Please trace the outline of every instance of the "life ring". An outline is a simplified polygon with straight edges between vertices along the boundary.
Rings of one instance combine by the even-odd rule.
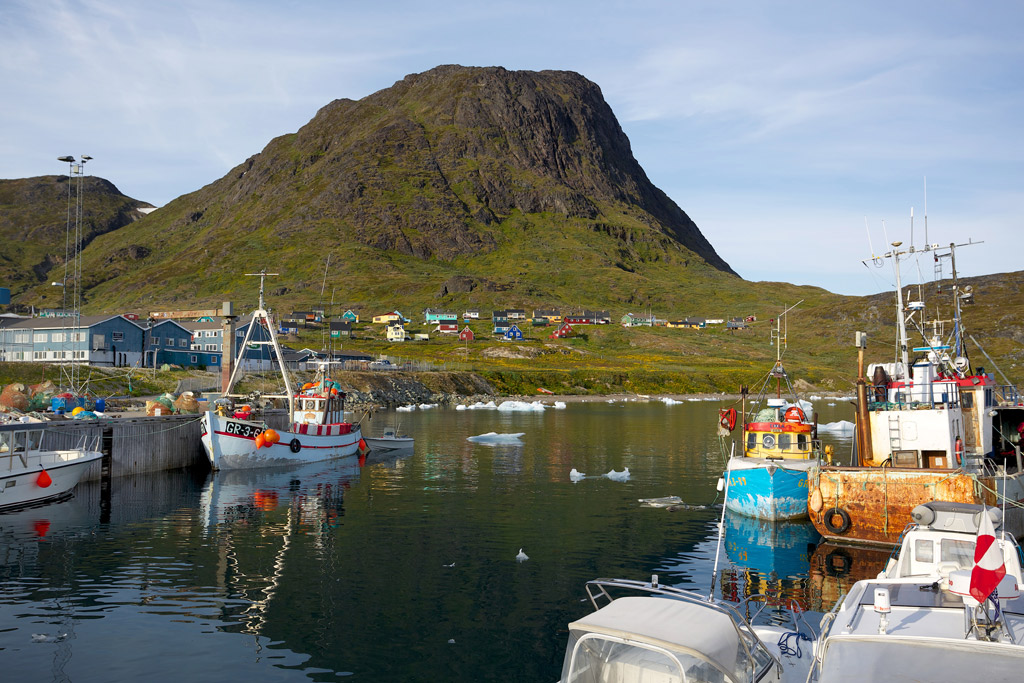
[[[735,428],[737,420],[737,411],[733,408],[729,408],[720,410],[720,426],[731,431]]]
[[[811,493],[809,497],[808,506],[811,511],[815,513],[819,512],[823,506],[823,497],[820,488],[815,488]]]
[[[963,444],[961,437],[957,436],[955,440],[954,447],[954,455],[956,466],[960,467],[962,463],[963,453],[964,449]]]
[[[831,533],[840,535],[844,533],[850,528],[851,522],[849,514],[844,510],[838,507],[834,507],[825,512],[822,521],[826,529]],[[840,520],[840,524],[834,525],[833,518],[838,516]]]
[[[786,410],[784,416],[784,421],[789,422],[800,423],[806,421],[805,413],[797,406],[792,406]]]
[[[838,577],[842,577],[849,574],[852,564],[852,558],[846,550],[841,548],[836,548],[827,555],[824,561],[824,567],[825,571],[829,576]]]
[[[291,452],[296,453],[300,451],[302,447],[300,441],[296,438],[294,438],[290,441],[289,446]]]

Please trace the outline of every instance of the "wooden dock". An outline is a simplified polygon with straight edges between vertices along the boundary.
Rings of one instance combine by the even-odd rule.
[[[82,480],[87,481],[152,472],[191,468],[210,468],[200,440],[201,428],[199,414],[113,417],[94,420],[71,420],[55,421],[47,426],[46,447],[57,449],[74,448],[84,443],[103,452],[105,457],[91,465]],[[270,410],[263,415],[267,423],[274,428],[286,427],[287,410]]]

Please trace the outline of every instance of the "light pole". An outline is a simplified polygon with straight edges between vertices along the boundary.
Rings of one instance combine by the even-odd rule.
[[[73,285],[72,296],[72,317],[74,318],[71,335],[76,336],[81,334],[81,248],[83,225],[83,181],[85,164],[93,157],[82,154],[77,164],[73,155],[58,156],[58,161],[69,163],[65,263],[65,273],[61,285],[64,290],[62,317],[67,320],[67,299],[68,269],[70,264]],[[73,342],[70,346],[72,356],[69,363],[62,362],[62,375],[68,382],[70,391],[76,395],[81,393],[82,387],[79,387],[77,347]],[[77,176],[77,188],[75,206],[75,233],[73,244],[71,238],[71,185],[73,176]],[[62,361],[67,361],[66,355],[68,346],[68,324],[62,324],[63,340],[61,349]]]
[[[71,210],[72,188],[75,160],[71,155],[59,156],[58,160],[69,164],[68,178],[67,206],[66,219],[66,233],[64,275],[61,282],[53,282],[51,286],[60,286],[62,290],[62,304],[60,313],[62,321],[61,369],[62,379],[62,385],[66,382],[70,391],[75,392],[74,371],[74,345],[69,346],[68,341],[69,330],[67,323],[67,293],[68,269],[71,264]],[[72,358],[72,366],[67,363],[67,349],[71,348]]]

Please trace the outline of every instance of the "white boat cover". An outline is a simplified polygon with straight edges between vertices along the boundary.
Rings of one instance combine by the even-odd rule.
[[[570,631],[586,631],[650,644],[677,652],[681,649],[702,655],[726,671],[735,673],[740,646],[737,627],[731,618],[710,605],[704,606],[670,598],[629,596],[616,599],[604,607],[569,625]]]
[[[988,683],[1018,682],[1024,679],[1024,648],[1015,645],[936,638],[918,638],[895,637],[890,635],[877,637],[830,638],[827,642],[818,679],[818,683],[864,683],[868,681],[886,681],[892,683],[905,683],[926,681],[930,683],[977,681]]]

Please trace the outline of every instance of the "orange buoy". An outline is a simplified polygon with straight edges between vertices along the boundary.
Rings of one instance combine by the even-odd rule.
[[[359,441],[359,450],[360,454],[365,454],[369,449],[364,439],[361,437]]]
[[[278,442],[280,438],[278,433],[271,428],[267,428],[263,433],[264,441],[266,445],[271,445]]]
[[[48,488],[52,483],[52,478],[44,468],[39,474],[36,481],[37,485],[42,488]]]
[[[255,444],[257,449],[262,448],[266,443],[265,437],[263,433],[261,433],[255,437]]]

